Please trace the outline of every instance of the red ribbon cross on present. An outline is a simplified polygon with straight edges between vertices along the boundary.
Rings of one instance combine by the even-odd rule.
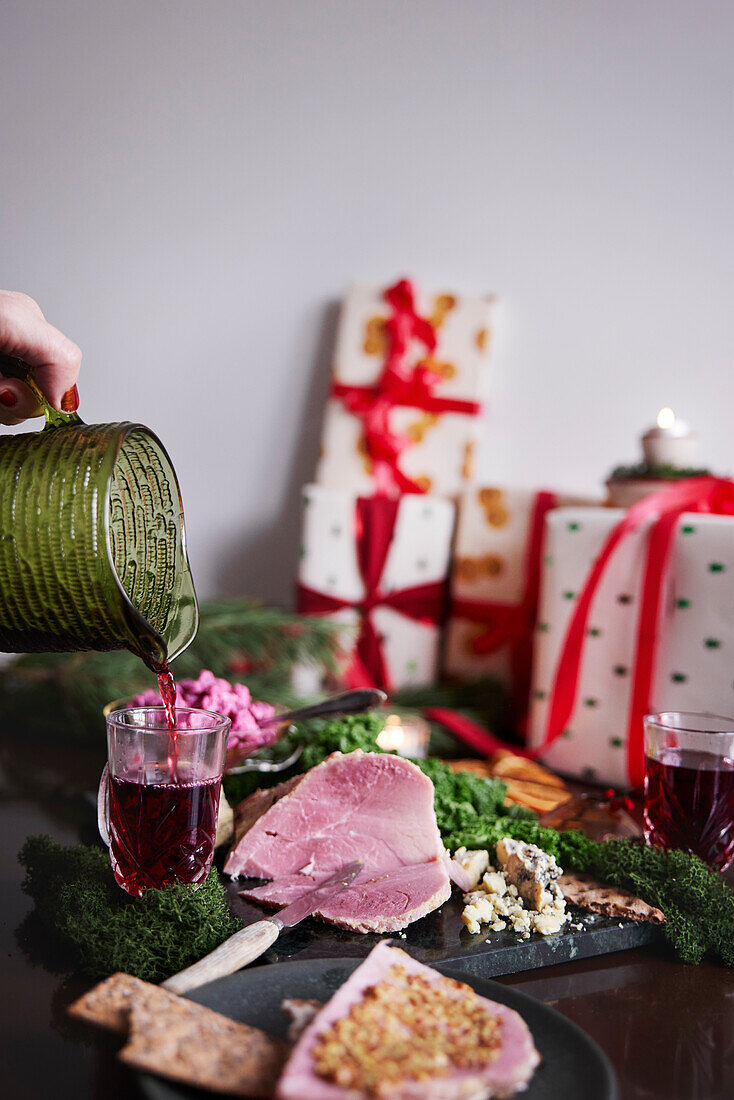
[[[357,498],[355,505],[355,532],[358,568],[364,587],[364,596],[354,601],[321,592],[300,583],[297,587],[297,603],[299,614],[330,614],[348,608],[356,610],[360,617],[360,625],[350,679],[355,686],[374,686],[390,691],[392,686],[383,647],[383,641],[373,621],[373,611],[379,607],[388,607],[415,621],[438,626],[444,619],[446,587],[444,581],[436,581],[389,591],[383,590],[380,585],[389,550],[393,540],[400,501],[396,498],[375,496]]]
[[[346,409],[361,421],[366,450],[372,462],[376,487],[380,492],[421,493],[426,489],[401,471],[398,463],[400,456],[412,444],[408,436],[392,430],[389,416],[395,407],[411,407],[432,414],[455,413],[476,416],[482,408],[478,402],[435,395],[433,389],[440,379],[422,360],[412,367],[407,364],[406,357],[414,340],[422,343],[428,356],[435,350],[437,343],[436,330],[429,320],[416,312],[414,286],[404,278],[385,291],[384,296],[392,310],[386,323],[388,352],[380,377],[373,386],[358,386],[334,381],[330,395],[343,403]]]

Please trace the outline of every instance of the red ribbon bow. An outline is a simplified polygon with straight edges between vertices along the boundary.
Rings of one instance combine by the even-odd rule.
[[[519,731],[524,726],[531,684],[533,641],[537,612],[545,515],[557,502],[556,494],[543,491],[536,493],[532,508],[523,564],[524,587],[521,602],[514,604],[457,598],[452,599],[451,615],[485,626],[472,640],[472,648],[477,655],[486,655],[504,645],[509,645],[515,720]]]
[[[373,622],[372,613],[376,607],[388,607],[415,621],[436,625],[443,621],[445,602],[445,585],[443,580],[386,592],[379,587],[394,532],[400,500],[384,496],[358,497],[355,506],[357,561],[365,592],[360,600],[352,601],[320,592],[299,583],[297,589],[298,611],[303,614],[329,614],[347,608],[355,608],[360,614],[360,628],[356,646],[356,654],[362,674],[352,678],[356,687],[358,679],[363,684],[391,690],[391,681],[384,657],[382,640]]]
[[[432,389],[440,379],[435,372],[426,367],[424,359],[411,368],[405,363],[412,341],[420,341],[429,355],[435,350],[437,341],[436,332],[431,322],[416,312],[414,286],[404,278],[385,291],[384,296],[391,308],[391,314],[386,323],[388,352],[381,374],[376,384],[369,386],[357,386],[334,381],[330,396],[343,402],[345,408],[362,422],[366,450],[372,462],[376,488],[381,492],[423,493],[425,489],[402,472],[398,465],[399,456],[412,443],[407,436],[393,431],[390,426],[390,412],[396,406],[416,408],[425,412],[439,414],[447,412],[475,415],[481,410],[478,402],[436,396]]]
[[[581,590],[568,626],[556,667],[543,742],[533,753],[541,754],[559,737],[574,710],[590,608],[605,570],[615,550],[624,538],[648,520],[653,520],[648,539],[636,640],[632,688],[627,731],[628,776],[632,786],[640,786],[644,777],[643,717],[651,710],[651,693],[659,640],[663,589],[669,566],[678,520],[686,512],[734,516],[734,481],[706,476],[682,480],[667,488],[646,497],[629,508],[624,517],[609,534]]]

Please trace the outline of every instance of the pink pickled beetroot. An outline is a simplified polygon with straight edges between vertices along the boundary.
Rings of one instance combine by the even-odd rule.
[[[267,703],[253,701],[249,689],[243,684],[233,684],[222,678],[217,678],[210,670],[202,670],[197,679],[184,679],[177,682],[176,706],[210,710],[229,718],[232,721],[227,750],[238,749],[244,755],[247,751],[252,752],[273,742],[278,736],[278,726],[259,730],[257,722],[274,714],[274,707]],[[150,688],[134,696],[131,706],[161,706],[161,700],[157,689]]]

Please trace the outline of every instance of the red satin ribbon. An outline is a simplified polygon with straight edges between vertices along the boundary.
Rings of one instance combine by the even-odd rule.
[[[388,607],[415,621],[436,625],[443,621],[445,602],[445,586],[442,580],[388,592],[380,590],[380,581],[394,533],[400,500],[384,496],[358,497],[355,510],[357,561],[365,592],[359,601],[351,601],[314,590],[300,583],[297,587],[297,599],[299,614],[329,614],[349,607],[360,611],[360,628],[356,646],[357,661],[350,680],[353,686],[373,686],[391,690],[389,671],[384,658],[382,640],[373,622],[372,613],[377,606]]]
[[[450,614],[487,627],[472,640],[472,647],[477,655],[485,655],[506,644],[510,646],[510,662],[516,726],[521,731],[525,724],[531,683],[533,643],[537,613],[545,515],[558,504],[556,494],[541,490],[535,496],[530,519],[523,563],[523,595],[519,604],[513,604],[456,598],[452,600]]]
[[[392,430],[390,424],[390,411],[396,406],[416,408],[425,412],[439,414],[452,412],[467,415],[477,415],[481,408],[479,402],[436,396],[432,390],[440,378],[421,362],[410,368],[405,361],[412,341],[421,341],[429,354],[436,349],[436,333],[432,324],[416,312],[414,288],[408,280],[402,280],[384,292],[384,296],[391,308],[391,314],[386,323],[388,351],[383,369],[376,385],[359,386],[336,382],[332,385],[331,396],[343,403],[346,409],[361,421],[367,453],[372,461],[376,488],[381,492],[421,493],[426,491],[399,469],[398,461],[402,453],[412,443],[408,437]]]
[[[483,755],[489,757],[501,750],[509,750],[517,755],[526,756],[526,752],[520,747],[506,743],[492,734],[481,725],[462,714],[451,709],[436,707],[421,708],[421,712],[427,719],[437,722],[452,733],[469,746]]]
[[[631,786],[640,786],[644,776],[643,717],[651,708],[651,693],[659,641],[662,596],[679,519],[685,513],[734,515],[734,480],[702,477],[682,480],[667,488],[646,497],[629,508],[624,517],[610,533],[593,565],[579,596],[567,628],[555,672],[543,742],[534,752],[540,755],[560,736],[574,710],[578,687],[583,649],[591,604],[605,570],[616,548],[625,537],[649,520],[653,521],[647,545],[633,667],[633,678],[627,730],[628,774]]]

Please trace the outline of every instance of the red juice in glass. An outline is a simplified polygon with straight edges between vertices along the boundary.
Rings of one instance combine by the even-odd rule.
[[[150,783],[112,777],[109,789],[109,832],[113,871],[118,882],[128,893],[139,896],[145,888],[159,888],[173,881],[188,885],[198,885],[206,878],[213,859],[221,780],[217,779],[185,783],[178,768],[177,781]]]
[[[175,725],[171,726],[164,707],[138,707],[111,712],[107,717],[108,761],[99,787],[98,820],[100,833],[110,849],[110,860],[117,882],[129,893],[138,897],[146,888],[158,888],[175,883],[197,887],[207,876],[213,859],[222,772],[230,725],[229,719],[210,711],[180,707],[175,708]]]
[[[734,857],[734,721],[716,716],[665,712],[645,718],[645,738],[646,758],[643,807],[645,836],[648,844],[670,849],[676,848],[695,854],[717,870],[726,870]]]
[[[646,759],[644,815],[645,834],[649,843],[666,848],[679,848],[695,854],[715,868],[724,870],[734,855],[734,762],[720,761],[705,754],[693,752],[677,752],[673,750],[659,759]]]

